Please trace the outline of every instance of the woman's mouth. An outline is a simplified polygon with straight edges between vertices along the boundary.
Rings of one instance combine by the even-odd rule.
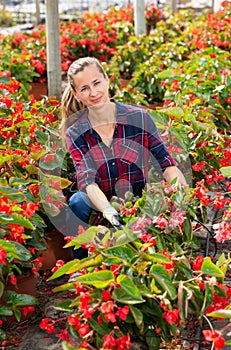
[[[101,101],[101,97],[97,97],[99,98],[92,99],[91,102],[95,104],[98,103],[102,102]]]

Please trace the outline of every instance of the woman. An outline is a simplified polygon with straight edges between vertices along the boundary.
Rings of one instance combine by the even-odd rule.
[[[68,71],[68,84],[64,92],[62,100],[62,133],[65,137],[66,144],[75,165],[78,191],[72,195],[69,201],[69,206],[80,221],[87,223],[92,209],[98,210],[113,225],[119,225],[119,219],[117,211],[110,204],[110,200],[113,195],[121,197],[129,190],[140,197],[148,179],[148,170],[150,164],[160,171],[167,183],[177,177],[182,185],[186,183],[184,176],[175,165],[174,161],[168,152],[149,114],[143,109],[119,103],[109,97],[109,80],[98,60],[92,57],[83,57],[72,63]],[[69,220],[71,233],[76,234],[79,221],[73,224],[73,218]]]

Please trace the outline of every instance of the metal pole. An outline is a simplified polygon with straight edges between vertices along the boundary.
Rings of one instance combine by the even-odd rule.
[[[60,30],[59,19],[58,0],[45,0],[46,10],[46,32],[47,62],[47,67],[48,89],[48,95],[53,95],[57,97],[57,99],[61,99],[62,92],[62,88],[61,86],[62,82],[61,73],[61,64],[60,41]]]
[[[146,29],[145,14],[145,4],[144,0],[135,0],[134,3],[134,17],[135,31],[135,35],[138,36],[141,34],[142,34],[146,33]]]
[[[212,13],[216,12],[214,10],[215,5],[215,1],[213,0],[212,1],[211,7],[212,9]]]
[[[173,0],[172,3],[172,14],[176,13],[177,11],[177,0]]]
[[[36,19],[35,24],[36,26],[41,23],[40,10],[40,0],[35,0],[36,10]]]

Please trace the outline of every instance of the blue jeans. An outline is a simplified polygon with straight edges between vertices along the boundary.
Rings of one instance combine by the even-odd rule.
[[[69,199],[68,204],[69,204],[69,208],[67,209],[66,222],[68,233],[68,235],[72,236],[76,236],[77,234],[79,225],[86,227],[88,223],[91,212],[93,208],[93,206],[88,197],[86,193],[79,191],[73,194]],[[73,252],[75,258],[81,259],[85,257],[87,257],[87,249],[81,248],[79,248]]]

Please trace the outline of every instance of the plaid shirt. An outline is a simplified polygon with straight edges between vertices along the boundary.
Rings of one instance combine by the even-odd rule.
[[[167,167],[175,165],[174,160],[169,154],[150,115],[145,110],[132,106],[113,101],[116,103],[116,126],[111,147],[107,147],[102,141],[98,133],[92,128],[88,118],[88,110],[86,109],[79,118],[67,130],[66,136],[67,146],[74,163],[76,170],[76,178],[79,191],[85,191],[86,186],[92,183],[96,183],[109,200],[113,195],[123,197],[126,191],[131,191],[136,195],[140,196],[145,185],[148,180],[148,172],[150,164],[152,165],[162,173]]]

